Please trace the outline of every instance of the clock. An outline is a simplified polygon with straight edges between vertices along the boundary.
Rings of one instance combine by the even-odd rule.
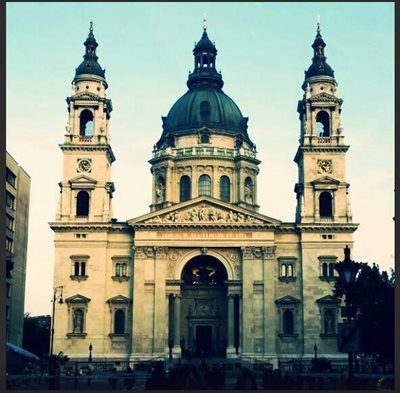
[[[320,160],[322,161],[318,161],[317,164],[318,173],[322,173],[324,174],[328,173],[332,173],[332,166],[331,161],[325,160]]]
[[[87,159],[82,159],[78,161],[78,172],[90,172],[92,167],[91,160]]]

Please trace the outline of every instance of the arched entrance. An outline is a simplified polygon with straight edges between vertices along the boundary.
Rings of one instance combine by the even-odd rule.
[[[228,277],[226,270],[222,263],[215,257],[207,255],[201,255],[193,258],[187,263],[182,271],[181,280],[181,326],[182,338],[181,342],[182,356],[187,357],[224,357],[227,344],[227,288],[226,281]]]

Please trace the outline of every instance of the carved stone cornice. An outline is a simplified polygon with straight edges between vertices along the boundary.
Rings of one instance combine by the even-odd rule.
[[[56,232],[61,232],[84,231],[116,231],[132,232],[132,228],[128,224],[119,222],[120,223],[113,223],[107,222],[103,223],[99,222],[94,222],[76,223],[57,221],[59,222],[50,222],[49,224],[51,229]]]
[[[309,224],[298,224],[297,227],[301,232],[319,232],[323,231],[336,232],[348,232],[353,233],[358,228],[359,224],[347,223],[335,223],[327,224],[323,223],[319,224],[315,223],[311,223]]]

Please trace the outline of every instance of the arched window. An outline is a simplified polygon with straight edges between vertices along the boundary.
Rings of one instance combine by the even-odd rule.
[[[283,334],[294,334],[294,324],[293,311],[288,309],[284,311],[282,317],[283,328],[282,330]]]
[[[81,112],[80,117],[80,135],[83,136],[92,136],[93,134],[93,115],[91,111],[86,109]]]
[[[328,267],[329,278],[330,277],[334,277],[334,263],[330,263]]]
[[[114,333],[117,334],[124,334],[125,332],[125,314],[124,310],[120,309],[119,309],[115,311],[114,318]]]
[[[328,192],[322,192],[319,197],[319,203],[320,217],[332,217],[332,195]]]
[[[328,309],[324,311],[324,329],[323,329],[325,334],[334,334],[335,332],[335,317],[334,313],[332,309]]]
[[[293,277],[293,266],[292,264],[288,264],[287,267],[287,276],[289,277]]]
[[[317,135],[320,137],[329,137],[330,135],[330,122],[329,115],[328,113],[324,111],[319,111],[316,117]]]
[[[253,188],[253,182],[251,178],[249,177],[248,176],[245,180],[244,185],[244,197],[246,202],[249,203],[253,203],[253,197],[254,193]]]
[[[281,267],[281,277],[286,277],[287,273],[287,268],[286,264],[282,264]]]
[[[89,196],[88,192],[84,191],[79,191],[77,195],[76,214],[78,216],[88,216],[89,210]]]
[[[120,277],[121,275],[121,265],[122,264],[118,263],[116,265],[116,274],[115,272],[116,277]]]
[[[180,178],[180,201],[182,202],[191,199],[191,181],[190,177],[185,175]]]
[[[323,263],[322,266],[322,277],[327,277],[328,273],[328,268],[327,263]]]
[[[125,263],[124,262],[121,266],[121,273],[122,277],[126,277],[127,275],[127,264]]]
[[[199,179],[199,196],[211,196],[211,178],[207,175],[201,175]]]
[[[222,176],[220,179],[220,198],[221,200],[226,202],[230,202],[230,181],[229,177],[225,176]]]

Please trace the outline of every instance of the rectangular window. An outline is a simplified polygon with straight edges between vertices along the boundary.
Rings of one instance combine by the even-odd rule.
[[[9,230],[14,231],[14,218],[7,214],[6,217],[6,228],[11,229]]]
[[[6,297],[9,298],[11,293],[11,285],[10,283],[6,283]]]
[[[86,276],[86,262],[82,261],[75,261],[73,267],[74,272],[74,276]]]
[[[6,168],[6,179],[7,183],[8,183],[15,188],[15,183],[16,177],[14,173],[8,168]]]
[[[15,198],[12,194],[7,191],[6,192],[6,206],[7,206],[14,210],[15,208]]]
[[[6,237],[6,251],[13,252],[13,240],[10,238]]]

